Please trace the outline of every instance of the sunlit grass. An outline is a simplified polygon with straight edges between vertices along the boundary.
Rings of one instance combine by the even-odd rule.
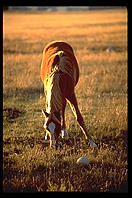
[[[125,10],[115,10],[65,13],[28,13],[6,12],[3,15],[3,112],[3,183],[4,191],[19,191],[23,192],[34,191],[86,191],[91,192],[126,191],[127,181],[127,79],[127,11]],[[95,141],[98,145],[98,152],[95,152],[86,145],[84,137],[80,137],[80,130],[68,104],[66,108],[66,125],[70,135],[72,144],[68,145],[60,139],[60,149],[51,151],[43,142],[44,137],[43,124],[44,120],[41,116],[41,110],[44,106],[45,102],[45,98],[40,98],[41,91],[40,68],[43,48],[49,41],[58,39],[65,41],[72,45],[79,64],[80,76],[79,81],[75,89],[77,97],[79,108],[86,124]],[[88,167],[80,167],[76,164],[76,160],[82,156],[86,156],[90,159],[90,163]],[[111,52],[107,52],[108,46],[113,46],[117,49]]]

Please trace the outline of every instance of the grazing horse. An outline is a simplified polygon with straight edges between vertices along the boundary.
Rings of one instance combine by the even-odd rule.
[[[68,101],[76,119],[84,135],[86,140],[90,143],[91,146],[96,147],[96,145],[93,141],[86,127],[81,114],[78,107],[77,101],[74,90],[79,78],[79,71],[78,64],[71,46],[65,42],[59,41],[53,41],[46,45],[44,49],[40,72],[40,75],[44,85],[44,89],[46,98],[46,110],[44,111],[42,110],[43,115],[45,118],[45,122],[44,126],[46,133],[45,140],[49,134],[50,139],[50,147],[55,145],[59,135],[62,131],[62,137],[66,137],[68,140],[68,132],[66,131],[65,116],[65,112],[66,102]]]

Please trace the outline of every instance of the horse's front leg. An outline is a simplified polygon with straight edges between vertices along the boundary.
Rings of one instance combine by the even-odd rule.
[[[64,99],[63,104],[63,106],[61,118],[61,135],[63,139],[64,137],[67,141],[69,139],[69,135],[66,129],[65,118],[65,111],[66,103],[66,99]]]
[[[74,92],[70,97],[67,98],[73,112],[76,119],[77,120],[80,127],[85,137],[85,139],[89,141],[90,145],[90,146],[94,147],[98,147],[97,146],[92,139],[92,138],[88,131],[86,127],[82,116],[79,110],[75,94]]]

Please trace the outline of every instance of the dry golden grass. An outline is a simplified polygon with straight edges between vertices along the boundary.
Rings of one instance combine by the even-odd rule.
[[[109,191],[127,191],[127,106],[127,9],[116,10],[81,12],[75,12],[33,13],[3,12],[3,19],[3,109],[3,175],[3,185],[4,191],[17,191],[21,192],[34,191],[97,191],[102,192]],[[73,48],[79,64],[80,76],[76,89],[78,104],[88,128],[99,148],[97,153],[88,148],[82,136],[80,139],[80,130],[68,105],[66,108],[66,120],[67,128],[71,137],[72,145],[67,145],[60,139],[63,149],[50,151],[41,141],[44,139],[43,126],[43,119],[41,116],[41,109],[44,105],[45,98],[40,98],[41,89],[40,72],[40,67],[43,48],[50,40],[62,40],[68,42]],[[89,167],[77,167],[76,160],[83,155],[88,157],[91,161]],[[109,46],[115,46],[116,50],[109,52],[106,51]]]

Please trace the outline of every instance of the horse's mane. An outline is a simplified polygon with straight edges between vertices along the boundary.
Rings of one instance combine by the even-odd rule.
[[[46,86],[46,111],[47,113],[57,112],[62,109],[62,95],[59,83],[60,81],[60,74],[61,76],[60,71],[59,73],[57,66],[47,79],[45,86]],[[51,111],[52,109],[52,112]]]

